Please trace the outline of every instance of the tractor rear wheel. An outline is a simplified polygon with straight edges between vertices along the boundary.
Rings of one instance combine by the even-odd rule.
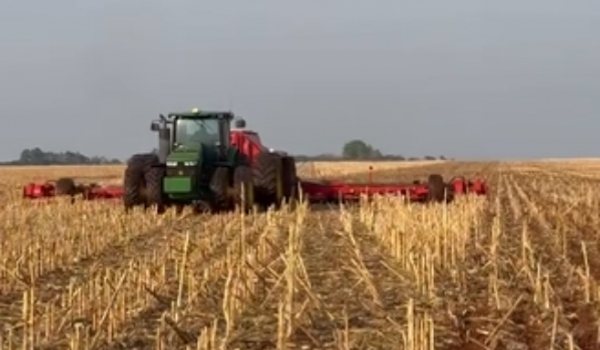
[[[259,154],[256,159],[253,169],[253,178],[256,197],[255,198],[258,204],[266,208],[274,204],[277,208],[281,203],[284,196],[283,171],[283,165],[282,158],[279,154],[263,152]]]
[[[123,202],[126,210],[131,209],[136,206],[145,205],[147,200],[146,191],[146,182],[145,175],[152,165],[160,163],[157,156],[153,154],[136,154],[129,159],[124,173],[124,187]]]
[[[438,174],[431,174],[428,178],[428,194],[427,198],[429,202],[443,202],[445,199],[445,195],[446,185],[444,181],[442,176]]]
[[[71,196],[75,195],[77,191],[77,187],[75,183],[73,178],[68,178],[64,177],[66,178],[59,178],[56,182],[55,187],[55,191],[57,196]]]
[[[222,208],[227,206],[229,199],[228,190],[230,186],[230,169],[226,167],[219,167],[215,169],[215,170],[210,181],[209,187],[211,191],[213,196],[214,202],[216,208]]]
[[[151,206],[156,205],[157,209],[157,213],[165,213],[165,201],[163,193],[162,182],[165,175],[165,169],[162,167],[151,167],[145,172],[144,176],[146,192],[146,202],[147,206]]]
[[[234,170],[234,176],[235,204],[244,210],[251,210],[254,204],[255,198],[255,191],[254,186],[252,169],[245,165],[240,165]]]

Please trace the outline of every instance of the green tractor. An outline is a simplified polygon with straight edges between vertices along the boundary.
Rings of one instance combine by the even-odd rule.
[[[194,109],[190,112],[170,113],[166,116],[160,115],[160,119],[152,122],[151,130],[158,133],[159,145],[156,153],[136,154],[129,159],[124,175],[124,203],[126,210],[138,206],[150,207],[155,205],[160,213],[168,207],[175,206],[179,212],[185,205],[192,205],[196,212],[212,212],[233,209],[238,206],[246,210],[250,209],[256,204],[267,206],[278,203],[285,198],[289,198],[297,184],[294,162],[284,155],[262,151],[251,164],[247,155],[242,153],[237,146],[231,144],[232,134],[231,125],[234,115],[230,112],[216,112]]]

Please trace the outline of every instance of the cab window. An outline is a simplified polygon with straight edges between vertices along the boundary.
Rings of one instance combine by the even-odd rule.
[[[179,119],[176,123],[174,139],[175,143],[182,145],[187,144],[195,144],[200,143],[210,145],[216,145],[219,141],[219,120],[213,119]]]

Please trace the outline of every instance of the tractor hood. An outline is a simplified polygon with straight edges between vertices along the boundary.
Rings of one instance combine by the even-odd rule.
[[[218,158],[218,152],[216,147],[212,147],[201,144],[196,145],[198,146],[193,146],[183,145],[173,149],[167,158],[167,166],[184,165],[198,165],[206,161],[216,161]],[[180,164],[182,163],[188,163],[186,164]]]

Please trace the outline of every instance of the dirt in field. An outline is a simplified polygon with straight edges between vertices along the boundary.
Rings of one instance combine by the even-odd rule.
[[[600,211],[600,179],[581,167],[540,164],[485,163],[447,163],[381,171],[373,176],[386,181],[425,179],[428,174],[481,176],[488,181],[493,192],[486,198],[464,197],[449,205],[407,205],[387,198],[357,206],[312,210],[308,208],[244,216],[234,213],[215,216],[132,214],[126,217],[118,208],[100,203],[38,207],[17,201],[0,212],[2,242],[0,246],[0,343],[14,348],[75,349],[296,349],[599,349]],[[358,179],[366,174],[346,175],[346,179]]]

